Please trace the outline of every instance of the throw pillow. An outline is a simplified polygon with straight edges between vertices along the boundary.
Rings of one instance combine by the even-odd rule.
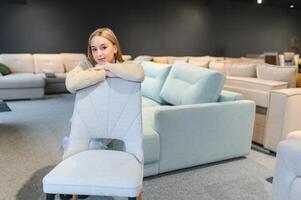
[[[1,63],[0,64],[0,73],[3,75],[7,75],[11,73],[11,70],[5,65]]]
[[[254,63],[233,63],[231,64],[229,63],[225,65],[225,68],[227,76],[231,76],[248,77],[256,77],[256,64]]]
[[[296,81],[297,67],[291,66],[293,67],[285,67],[267,64],[258,64],[256,68],[257,77],[260,79],[268,80],[272,80],[279,81],[288,82],[288,86],[291,87],[296,87]]]

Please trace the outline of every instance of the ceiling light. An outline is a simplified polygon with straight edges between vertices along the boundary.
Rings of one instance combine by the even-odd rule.
[[[257,0],[258,5],[259,4],[262,4],[263,0]]]
[[[290,4],[290,8],[294,8],[294,4]]]

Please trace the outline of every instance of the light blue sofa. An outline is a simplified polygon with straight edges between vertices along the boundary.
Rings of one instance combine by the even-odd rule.
[[[173,66],[166,64],[160,64],[144,61],[142,65],[144,69],[146,77],[142,85],[143,126],[144,142],[144,161],[145,165],[144,176],[148,176],[207,163],[243,156],[249,153],[251,145],[255,111],[255,102],[242,99],[242,95],[234,92],[222,91],[225,78],[220,73],[210,70],[193,66],[187,63],[181,62],[176,62]]]

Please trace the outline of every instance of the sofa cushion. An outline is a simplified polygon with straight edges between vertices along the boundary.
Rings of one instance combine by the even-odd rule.
[[[209,63],[209,69],[220,72],[221,73],[225,75],[226,74],[225,67],[225,63],[220,61],[213,61]]]
[[[285,67],[267,64],[258,64],[257,67],[256,72],[257,70],[257,76],[259,79],[270,80],[288,82],[288,87],[296,87],[296,81],[297,67],[292,66],[290,67]]]
[[[276,89],[280,89],[287,88],[288,84],[287,82],[276,81],[270,80],[265,80],[256,78],[248,77],[243,77],[227,76],[226,80],[225,85],[230,86],[252,89],[257,90],[268,91]]]
[[[138,56],[133,60],[136,61],[152,61],[153,59],[153,57],[152,56],[144,55],[140,55],[142,56]]]
[[[11,73],[11,70],[4,64],[0,63],[0,74],[3,75],[7,75]]]
[[[168,62],[169,64],[173,64],[174,62],[179,61],[187,62],[188,61],[188,57],[181,57],[169,56],[168,58]]]
[[[60,55],[58,54],[35,54],[33,55],[35,67],[35,73],[43,73],[41,72],[45,69],[50,69],[54,71],[56,73],[64,73],[65,71],[63,61]]]
[[[198,61],[193,59],[189,59],[188,62],[190,64],[200,67],[209,68],[209,62],[207,61]]]
[[[222,74],[208,69],[197,67],[193,65],[184,62],[178,61],[173,66],[165,82],[161,91],[160,96],[167,102],[174,105],[193,104],[211,102],[216,102],[218,98],[223,87],[224,82],[225,78]]]
[[[2,63],[9,67],[12,73],[34,73],[34,66],[33,59],[31,54],[1,54],[0,57],[0,63]]]
[[[16,88],[20,89],[21,88],[43,88],[45,84],[45,82],[43,78],[34,74],[28,73],[14,73],[1,77],[0,80],[0,87],[1,89]]]
[[[287,88],[288,83],[284,82],[266,80],[256,79],[258,78],[244,77],[235,77],[227,76],[226,82],[224,88],[225,90],[237,92],[243,94],[245,100],[246,99],[255,101],[257,106],[265,107],[265,108],[269,107],[269,95],[271,90],[281,89],[283,88]]]
[[[229,64],[225,64],[225,68],[227,76],[231,76],[248,77],[256,77],[256,64],[252,63],[231,63],[233,64],[227,63]]]
[[[66,75],[66,73],[55,73],[55,76],[53,77],[46,77],[44,73],[40,73],[35,75],[42,77],[46,80],[46,83],[65,83]]]
[[[231,101],[243,100],[243,95],[239,93],[229,91],[223,90],[222,91],[218,99],[218,102],[222,102]]]
[[[65,69],[66,72],[69,72],[70,71],[79,64],[82,60],[86,59],[86,55],[85,54],[77,53],[61,53],[60,55],[62,59]]]
[[[154,162],[159,161],[160,157],[160,137],[158,133],[153,129],[155,112],[158,107],[151,107],[145,108],[145,106],[142,110],[143,128],[143,140],[144,158],[144,162],[145,164]]]
[[[156,56],[158,57],[153,57],[153,62],[158,63],[168,64],[169,59],[168,56]]]
[[[142,106],[143,108],[150,107],[159,106],[161,105],[157,102],[149,98],[145,97],[142,96]]]
[[[140,64],[144,67],[143,68],[145,73],[145,78],[141,85],[142,89],[142,95],[152,99],[160,103],[165,103],[165,102],[160,96],[160,92],[164,83],[165,80],[170,70],[171,66],[170,64],[161,64],[148,61],[145,61]]]

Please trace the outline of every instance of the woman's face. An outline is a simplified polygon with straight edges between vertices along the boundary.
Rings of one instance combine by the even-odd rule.
[[[95,36],[91,39],[90,46],[94,60],[99,64],[104,64],[108,62],[111,63],[115,63],[115,59],[114,54],[117,53],[117,49],[116,45],[113,45],[113,43],[107,39],[101,36]]]

